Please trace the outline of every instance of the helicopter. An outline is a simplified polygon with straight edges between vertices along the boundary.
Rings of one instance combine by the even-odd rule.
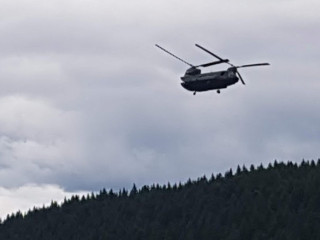
[[[182,81],[181,86],[187,90],[192,91],[194,96],[198,92],[213,90],[217,90],[217,93],[220,94],[220,90],[225,88],[238,82],[239,78],[244,86],[245,84],[244,80],[237,69],[240,68],[259,66],[270,65],[269,63],[263,63],[249,64],[238,66],[233,65],[228,59],[224,59],[215,54],[196,43],[195,46],[206,52],[219,60],[199,65],[193,65],[180,58],[157,44],[154,45],[170,55],[184,63],[190,66],[186,71],[184,76],[180,77]],[[225,71],[220,71],[205,73],[201,73],[200,67],[208,67],[214,65],[220,64],[225,62],[231,66]]]

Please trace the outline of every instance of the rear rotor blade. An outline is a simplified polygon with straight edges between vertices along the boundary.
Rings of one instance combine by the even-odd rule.
[[[237,73],[243,85],[245,85],[245,83],[242,77],[238,71],[235,73]]]
[[[268,63],[258,63],[256,64],[250,64],[239,66],[236,67],[238,68],[249,67],[258,66],[271,65]]]
[[[187,62],[173,54],[160,46],[156,44],[154,45],[159,48],[165,52],[179,60],[184,63],[190,66],[191,67],[195,67],[193,65]]]

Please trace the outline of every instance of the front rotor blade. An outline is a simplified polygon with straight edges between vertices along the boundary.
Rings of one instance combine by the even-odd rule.
[[[188,65],[191,67],[193,67],[193,65],[178,57],[165,49],[160,46],[156,44],[154,45],[159,48],[165,52],[179,60]]]
[[[245,85],[245,83],[242,77],[238,71],[237,72],[237,73],[243,85]]]
[[[200,65],[196,66],[197,67],[206,67],[218,64],[224,63],[228,63],[229,61],[230,60],[226,59],[221,61],[216,61]]]
[[[268,63],[258,63],[256,64],[250,64],[239,66],[236,67],[238,68],[249,67],[258,66],[271,65]]]
[[[213,53],[201,46],[197,44],[194,45],[206,52],[215,57],[221,61],[223,61],[223,59],[218,56],[217,55]]]

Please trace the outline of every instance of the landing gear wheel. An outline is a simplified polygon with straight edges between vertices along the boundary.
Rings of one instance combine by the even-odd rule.
[[[220,94],[220,90],[217,90],[217,93]]]
[[[192,93],[194,94],[192,95],[196,95],[196,91]]]

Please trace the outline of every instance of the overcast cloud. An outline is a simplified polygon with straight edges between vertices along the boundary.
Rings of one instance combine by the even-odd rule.
[[[75,192],[96,191],[104,187],[108,189],[130,188],[133,183],[140,185],[156,183],[177,182],[225,171],[238,165],[267,164],[275,160],[299,162],[303,159],[318,159],[320,146],[319,76],[320,54],[320,32],[319,1],[286,0],[278,1],[211,1],[207,0],[193,1],[152,1],[52,0],[47,1],[33,0],[3,0],[0,4],[0,187],[0,216],[19,209],[26,209],[68,196]],[[180,78],[188,67],[156,48],[155,42],[189,62],[197,64],[213,61],[212,57],[193,45],[200,44],[237,65],[260,62],[271,62],[271,67],[240,69],[247,86],[239,84],[223,90],[220,95],[213,92],[198,93],[195,97],[180,86]],[[225,69],[227,65],[204,69],[210,71]],[[26,195],[32,196],[24,201]]]

